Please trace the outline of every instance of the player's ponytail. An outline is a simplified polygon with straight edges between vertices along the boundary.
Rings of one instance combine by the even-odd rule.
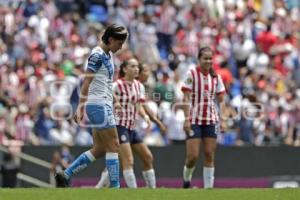
[[[146,63],[145,65],[145,63],[140,63],[138,67],[139,67],[139,74],[143,72],[145,68]]]
[[[119,73],[119,78],[121,78],[125,77],[124,67],[125,68],[126,68],[128,64],[128,61],[124,61],[120,66]]]

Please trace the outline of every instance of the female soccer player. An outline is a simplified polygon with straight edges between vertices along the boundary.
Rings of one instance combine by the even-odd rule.
[[[212,188],[214,183],[214,155],[216,148],[216,125],[219,120],[217,109],[215,105],[215,99],[216,97],[221,107],[221,112],[224,108],[223,102],[225,90],[224,85],[220,76],[215,74],[212,68],[212,63],[213,51],[208,47],[204,47],[199,49],[198,58],[200,66],[188,71],[182,90],[184,93],[184,109],[185,117],[184,130],[186,133],[186,158],[185,165],[183,170],[184,188],[189,188],[193,172],[195,168],[196,161],[199,155],[201,141],[204,147],[204,166],[203,170],[204,188]]]
[[[74,117],[75,122],[80,123],[83,117],[84,112],[84,108],[89,119],[93,127],[93,147],[89,150],[83,153],[65,170],[56,174],[55,178],[56,178],[57,187],[68,187],[71,177],[83,169],[92,162],[105,154],[106,163],[106,167],[108,171],[110,180],[110,186],[116,188],[120,188],[119,177],[119,166],[118,153],[119,143],[115,120],[113,113],[113,96],[112,85],[114,70],[114,66],[112,57],[112,53],[116,52],[121,48],[127,37],[128,33],[125,27],[113,24],[106,28],[102,37],[99,45],[93,49],[88,59],[87,67],[80,93],[80,103]]]
[[[134,165],[132,150],[136,152],[143,162],[143,176],[147,187],[154,188],[156,187],[155,173],[153,167],[153,157],[151,152],[147,146],[142,141],[138,134],[134,130],[134,122],[136,119],[136,110],[146,121],[150,126],[150,120],[148,116],[145,112],[141,103],[145,102],[145,90],[143,85],[139,81],[135,79],[139,73],[138,61],[132,58],[124,62],[120,67],[119,79],[115,83],[114,91],[121,106],[121,109],[118,113],[117,128],[119,136],[120,146],[119,153],[123,170],[123,176],[128,187],[131,188],[137,188],[136,178],[133,169],[133,163]],[[103,171],[101,178],[96,187],[99,188],[106,186],[106,182],[108,174]]]
[[[150,118],[151,121],[157,124],[160,129],[160,130],[162,134],[166,134],[167,130],[166,126],[160,121],[160,120],[152,111],[147,105],[146,103],[142,105],[147,114]],[[145,84],[147,82],[150,75],[151,71],[149,67],[149,65],[140,63],[139,66],[139,73],[138,80],[143,84]]]

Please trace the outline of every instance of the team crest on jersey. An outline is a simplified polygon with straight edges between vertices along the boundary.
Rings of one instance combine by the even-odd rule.
[[[191,79],[190,77],[186,79],[186,84],[190,85],[191,83],[192,85],[192,77]]]

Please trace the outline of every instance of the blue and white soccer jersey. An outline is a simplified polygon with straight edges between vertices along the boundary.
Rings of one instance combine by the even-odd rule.
[[[92,51],[88,59],[88,62],[86,68],[94,72],[95,76],[93,80],[90,85],[88,93],[88,98],[87,102],[90,103],[100,103],[98,102],[110,104],[112,107],[113,101],[113,94],[112,87],[114,71],[114,66],[111,54],[107,55],[100,47],[95,47]]]
[[[87,103],[86,104],[86,112],[92,126],[98,129],[112,128],[117,126],[116,124],[113,112],[113,97],[112,86],[114,71],[114,66],[111,54],[106,54],[101,47],[95,47],[92,51],[88,59],[86,69],[90,70],[90,71],[94,72],[94,77],[89,87]]]

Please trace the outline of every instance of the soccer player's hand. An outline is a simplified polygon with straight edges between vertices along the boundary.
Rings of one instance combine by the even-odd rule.
[[[183,128],[185,133],[188,134],[190,133],[191,129],[191,125],[189,120],[185,120]]]
[[[144,118],[145,122],[146,120],[147,125],[147,129],[150,129],[151,127],[151,121],[148,115],[145,115]]]
[[[220,131],[221,133],[225,133],[227,129],[227,125],[225,121],[222,121],[220,124]]]
[[[117,111],[121,110],[122,107],[120,103],[119,102],[115,102],[114,105],[114,109]]]
[[[116,117],[120,119],[122,119],[123,115],[122,114],[122,107],[120,103],[119,102],[115,102],[114,105],[114,112]]]
[[[84,107],[83,106],[79,106],[81,107],[78,107],[73,118],[76,123],[79,124],[79,123],[83,118],[84,111]]]
[[[159,122],[158,125],[162,134],[165,135],[167,134],[167,128],[163,123]]]

